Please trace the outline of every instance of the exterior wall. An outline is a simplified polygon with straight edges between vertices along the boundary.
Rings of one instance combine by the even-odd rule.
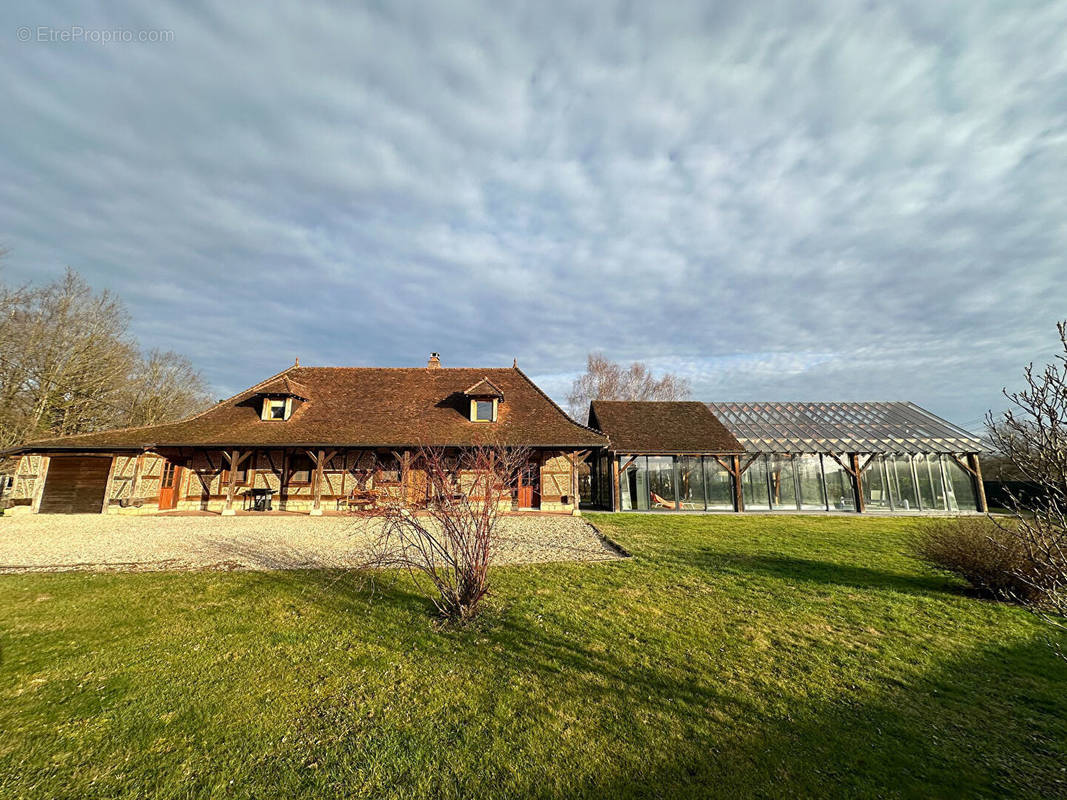
[[[987,506],[980,484],[981,473],[978,454],[846,454],[835,457],[827,453],[789,454],[762,453],[743,456],[732,469],[724,469],[734,493],[733,508],[742,511],[785,513],[803,511],[949,515],[984,512]],[[716,506],[712,509],[707,466],[710,456],[705,454],[702,486],[691,480],[693,494],[701,493],[708,499],[705,508],[696,496],[688,506],[680,477],[694,457],[687,457],[684,465],[678,456],[648,456],[648,469],[634,481],[641,498],[632,498],[633,484],[627,491],[622,485],[621,463],[629,464],[633,457],[612,452],[609,464],[613,471],[609,477],[603,467],[598,472],[598,479],[608,479],[617,510],[655,511],[659,510],[708,511],[727,510],[723,495],[716,498]],[[674,459],[670,484],[660,477],[660,488],[654,488],[653,459],[662,477],[664,459]],[[661,496],[674,505],[649,502]],[[714,461],[730,462],[732,457],[722,456]],[[741,482],[740,489],[735,474],[739,465]],[[609,492],[597,492],[598,497],[605,497]],[[635,457],[639,463],[645,455]]]
[[[155,453],[115,454],[109,483],[107,512],[114,514],[145,514],[158,512],[160,486],[166,458]],[[247,482],[235,486],[234,507],[238,511],[245,506],[245,494],[254,489],[273,490],[272,506],[274,510],[311,512],[314,502],[313,482],[283,485],[283,476],[289,472],[289,456],[300,451],[259,450],[242,465],[248,469]],[[220,512],[225,508],[227,488],[224,472],[227,462],[221,450],[195,452],[184,460],[175,511],[202,510]],[[373,451],[354,450],[337,454],[323,466],[321,491],[321,509],[335,509],[338,501],[357,488],[376,489],[387,494],[402,491],[399,482],[382,482],[375,468],[378,462]],[[572,464],[565,451],[547,451],[542,454],[540,469],[540,509],[547,512],[570,513],[577,508]],[[46,469],[48,457],[33,454],[21,456],[9,498],[16,503],[30,507],[43,486],[42,471]],[[423,471],[413,468],[408,473],[407,493],[410,498],[425,494],[426,478]]]
[[[548,451],[544,455],[540,472],[541,482],[541,502],[540,507],[542,511],[571,513],[577,507],[575,493],[573,465],[567,454],[561,451]]]

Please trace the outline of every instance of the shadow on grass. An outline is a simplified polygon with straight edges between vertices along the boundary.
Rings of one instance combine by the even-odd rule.
[[[750,574],[766,576],[787,582],[870,589],[886,589],[901,592],[929,595],[935,593],[963,596],[977,596],[967,585],[951,577],[932,574],[894,572],[870,567],[783,555],[742,555],[705,549],[674,554],[678,562],[715,574]]]
[[[1067,752],[1067,728],[1060,689],[1067,683],[1067,668],[1041,639],[966,649],[924,668],[903,658],[898,669],[882,668],[879,655],[854,653],[847,642],[828,644],[821,657],[868,660],[861,686],[844,679],[826,687],[809,686],[802,649],[764,653],[755,659],[738,644],[722,651],[699,639],[671,642],[648,638],[646,622],[602,630],[596,621],[572,631],[541,620],[531,609],[512,608],[485,618],[470,628],[435,633],[420,654],[425,669],[450,675],[462,697],[449,716],[440,710],[420,723],[419,735],[404,739],[412,752],[379,754],[382,758],[418,758],[450,787],[442,796],[483,796],[491,790],[513,797],[567,797],[994,796],[1040,797],[1065,796],[1067,780],[1060,767]],[[327,732],[345,738],[352,707],[339,704],[313,710],[309,741]],[[383,613],[412,612],[423,601],[396,587],[375,599]],[[474,711],[484,702],[522,716],[501,730]],[[867,586],[895,582],[864,569],[848,579]],[[400,651],[405,647],[405,630],[397,625],[380,645]],[[378,757],[361,738],[356,760]],[[450,731],[448,740],[434,743],[437,729]],[[382,728],[382,737],[395,742],[394,731]],[[372,793],[384,787],[369,784],[361,788]],[[516,770],[513,764],[530,762],[531,768]]]

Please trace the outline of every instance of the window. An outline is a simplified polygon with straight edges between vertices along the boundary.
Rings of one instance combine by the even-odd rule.
[[[290,456],[289,465],[289,477],[288,482],[291,484],[307,484],[311,482],[311,474],[314,468],[312,461],[307,455],[301,454]]]
[[[731,473],[725,469],[719,461],[713,457],[705,455],[704,459],[706,494],[706,506],[708,510],[734,510],[733,479]]]
[[[264,398],[263,403],[262,414],[261,416],[263,420],[274,421],[282,421],[288,419],[291,408],[291,400],[286,398]]]
[[[495,421],[495,400],[472,400],[473,412],[473,421],[480,422],[491,422]]]

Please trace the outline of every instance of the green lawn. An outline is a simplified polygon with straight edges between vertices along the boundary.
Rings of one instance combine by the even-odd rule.
[[[961,583],[929,571],[906,554],[908,537],[923,521],[866,518],[600,515],[591,518],[635,557],[614,563],[499,568],[490,613],[469,629],[435,631],[425,599],[412,595],[405,580],[377,586],[373,595],[359,578],[313,573],[68,574],[0,577],[0,797],[562,797],[797,796],[945,797],[1066,796],[1067,785],[1067,666],[1045,644],[1046,628],[1022,610],[972,598]]]

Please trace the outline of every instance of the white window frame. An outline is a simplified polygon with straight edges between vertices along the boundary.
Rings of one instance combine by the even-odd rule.
[[[472,422],[485,424],[488,423],[496,423],[498,416],[498,398],[471,398],[470,403],[470,418]],[[477,414],[477,406],[478,402],[492,402],[492,408],[491,419],[480,419]]]

